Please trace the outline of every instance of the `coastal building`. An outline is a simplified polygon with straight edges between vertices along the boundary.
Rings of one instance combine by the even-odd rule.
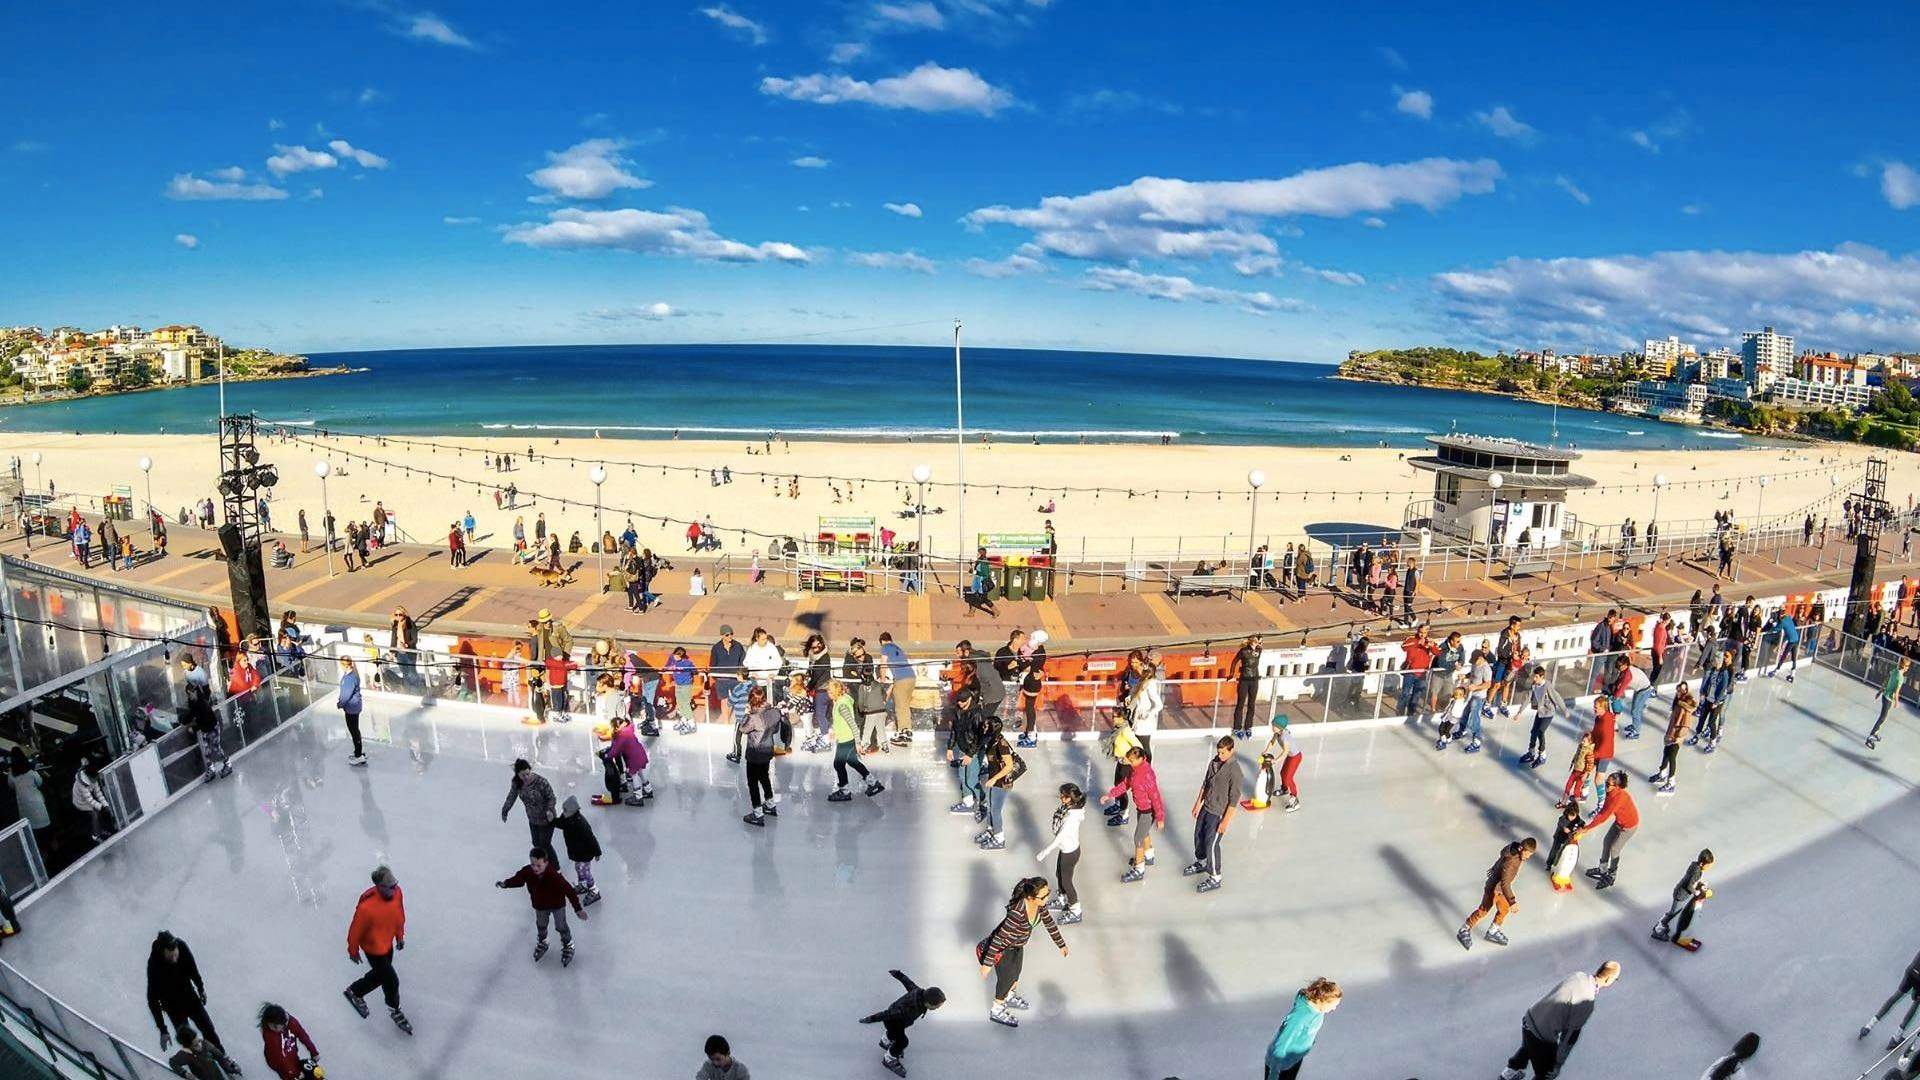
[[[1698,359],[1699,378],[1703,381],[1730,378],[1740,359],[1732,350],[1722,347],[1700,355]]]
[[[1745,379],[1752,393],[1760,394],[1769,389],[1775,380],[1790,376],[1793,369],[1794,337],[1778,334],[1770,325],[1760,331],[1743,334],[1740,356]]]
[[[1465,435],[1428,436],[1435,453],[1408,459],[1412,467],[1434,473],[1434,497],[1408,505],[1404,524],[1409,530],[1428,529],[1445,541],[1484,544],[1490,542],[1508,551],[1524,546],[1532,550],[1557,547],[1577,523],[1565,504],[1569,491],[1594,486],[1594,479],[1570,472],[1570,464],[1580,456],[1577,452],[1535,445],[1510,439]]]
[[[1836,386],[1866,386],[1869,382],[1867,366],[1849,358],[1843,358],[1832,352],[1818,354],[1809,352],[1801,355],[1796,362],[1794,374],[1797,378],[1818,384]]]
[[[1612,403],[1616,411],[1653,416],[1663,420],[1695,424],[1701,420],[1708,395],[1708,387],[1700,382],[1682,380],[1642,379],[1629,384]]]
[[[1642,353],[1647,373],[1663,378],[1672,377],[1684,358],[1690,358],[1696,355],[1695,347],[1689,343],[1683,343],[1675,336],[1669,336],[1663,340],[1646,339]]]
[[[154,330],[151,335],[151,340],[160,345],[174,345],[195,348],[211,348],[218,345],[218,341],[198,326],[169,325]]]
[[[1866,384],[1862,371],[1862,382],[1820,382],[1798,377],[1776,379],[1766,396],[1773,403],[1800,409],[1822,409],[1843,408],[1861,412],[1871,406],[1874,397],[1885,390],[1882,386]]]
[[[1754,395],[1744,379],[1736,377],[1722,377],[1708,380],[1705,383],[1709,400],[1720,399],[1742,402],[1751,401]]]

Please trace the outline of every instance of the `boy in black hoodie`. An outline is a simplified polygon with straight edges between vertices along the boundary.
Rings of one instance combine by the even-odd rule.
[[[590,906],[601,899],[592,869],[593,862],[601,857],[603,853],[590,824],[582,814],[577,797],[569,796],[563,801],[563,813],[555,820],[555,824],[562,833],[568,857],[574,864],[582,906]]]
[[[902,1058],[908,1043],[907,1030],[930,1011],[941,1007],[947,998],[939,987],[920,988],[900,970],[894,969],[889,972],[907,991],[885,1009],[862,1018],[861,1023],[881,1023],[887,1036],[879,1045],[885,1052],[881,1063],[900,1077],[907,1076]]]

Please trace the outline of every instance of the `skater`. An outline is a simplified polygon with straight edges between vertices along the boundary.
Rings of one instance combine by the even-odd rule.
[[[998,720],[989,721],[989,732],[981,783],[986,805],[986,830],[974,838],[983,850],[996,851],[1005,848],[1005,806],[1014,785],[1026,770],[1025,762],[1007,740]]]
[[[1511,887],[1521,867],[1537,851],[1537,840],[1531,836],[1505,845],[1487,875],[1483,896],[1479,906],[1468,916],[1456,935],[1463,948],[1470,950],[1473,942],[1473,927],[1491,911],[1494,919],[1485,934],[1486,940],[1504,946],[1510,943],[1503,928],[1507,918],[1517,907],[1517,899]]]
[[[745,823],[756,826],[764,826],[766,816],[778,816],[771,779],[771,769],[776,743],[782,722],[779,709],[770,702],[766,688],[756,685],[750,690],[746,717],[742,729],[746,785],[750,801],[750,812],[742,818]]]
[[[313,1041],[299,1021],[279,1005],[269,1002],[261,1006],[257,1019],[262,1035],[265,1060],[271,1071],[282,1080],[302,1080],[307,1064],[318,1064],[319,1053]]]
[[[962,797],[948,809],[952,814],[973,815],[986,812],[985,799],[980,782],[983,763],[983,740],[988,734],[985,715],[976,687],[964,684],[954,697],[954,716],[949,731],[945,759],[953,770]]]
[[[1059,790],[1060,805],[1052,815],[1051,824],[1054,840],[1036,855],[1036,861],[1043,863],[1049,855],[1056,855],[1056,882],[1059,890],[1053,906],[1061,911],[1059,920],[1063,925],[1081,922],[1083,914],[1074,882],[1074,872],[1080,857],[1080,833],[1085,815],[1086,795],[1076,784],[1063,783]]]
[[[1121,879],[1125,884],[1144,880],[1147,868],[1153,864],[1152,830],[1165,827],[1165,809],[1154,771],[1143,750],[1136,746],[1127,751],[1128,776],[1108,791],[1101,801],[1109,804],[1124,794],[1130,795],[1135,811],[1134,851],[1129,867]]]
[[[1899,698],[1911,660],[1903,654],[1895,666],[1889,672],[1879,692],[1879,714],[1866,740],[1865,744],[1868,749],[1876,749],[1881,730],[1892,708]]]
[[[1620,735],[1630,741],[1640,738],[1639,728],[1645,719],[1644,713],[1653,696],[1654,690],[1652,679],[1647,672],[1632,664],[1627,657],[1622,657],[1620,663],[1624,680],[1624,694],[1627,704],[1627,725]]]
[[[343,715],[351,742],[351,752],[347,762],[352,766],[365,766],[368,762],[363,750],[360,722],[363,700],[360,678],[355,664],[351,657],[341,657],[340,662],[341,675],[337,693],[337,703]]]
[[[1575,806],[1584,798],[1588,783],[1595,776],[1593,735],[1591,731],[1583,733],[1573,757],[1568,778],[1564,787],[1562,800],[1556,804],[1556,808],[1564,808],[1570,805]]]
[[[1344,994],[1336,982],[1325,978],[1317,978],[1297,992],[1291,1009],[1271,1042],[1265,1057],[1264,1080],[1297,1080],[1302,1064],[1314,1045],[1326,1015],[1338,1007]]]
[[[183,941],[162,929],[154,940],[147,963],[147,1003],[160,1033],[161,1050],[165,1052],[169,1043],[168,1019],[172,1022],[174,1035],[183,1049],[188,1048],[188,1036],[196,1029],[202,1034],[223,1067],[237,1074],[240,1070],[225,1050],[206,1011],[206,989],[192,952]]]
[[[1520,759],[1520,765],[1530,768],[1539,768],[1545,761],[1546,735],[1555,719],[1571,717],[1571,711],[1564,697],[1548,677],[1544,665],[1535,665],[1532,669],[1532,678],[1527,706],[1532,711],[1532,721],[1527,750]]]
[[[1650,779],[1658,795],[1672,795],[1676,789],[1677,764],[1680,747],[1691,726],[1697,702],[1685,682],[1681,682],[1676,688],[1673,698],[1669,722],[1664,739],[1663,755],[1659,769]]]
[[[347,935],[347,949],[350,960],[357,965],[364,958],[370,970],[343,991],[343,995],[363,1019],[370,1014],[364,997],[376,987],[381,989],[392,1020],[406,1035],[414,1032],[400,1005],[398,977],[393,965],[394,953],[405,948],[405,911],[403,894],[392,871],[382,864],[371,872],[372,886],[363,892],[357,904]]]
[[[1552,844],[1547,861],[1552,889],[1557,892],[1568,892],[1573,889],[1572,878],[1578,863],[1578,850],[1577,835],[1584,825],[1577,803],[1569,802],[1562,805],[1562,815],[1556,822]]]
[[[536,963],[547,954],[549,921],[556,923],[562,946],[562,967],[570,966],[574,955],[571,929],[566,915],[569,904],[584,923],[588,918],[579,894],[555,866],[552,849],[536,845],[529,852],[529,862],[511,876],[496,883],[499,889],[526,888],[535,916],[537,940],[533,958]]]
[[[1047,657],[1045,646],[1050,637],[1045,630],[1034,630],[1028,636],[1024,656],[1026,663],[1020,686],[1020,706],[1022,711],[1021,732],[1019,743],[1020,748],[1033,748],[1038,746],[1035,732],[1037,725],[1037,709],[1044,687]]]
[[[232,772],[224,745],[219,715],[213,708],[208,674],[190,653],[182,656],[186,722],[194,730],[202,758],[204,771],[201,779],[206,782],[230,776]]]
[[[1887,1045],[1890,1051],[1907,1038],[1907,1032],[1914,1022],[1916,1013],[1920,1013],[1920,954],[1916,954],[1904,973],[1902,982],[1896,990],[1860,1029],[1859,1037],[1864,1039],[1870,1034],[1874,1026],[1883,1018],[1904,998],[1908,999],[1908,1007],[1900,1026],[1890,1038]]]
[[[1014,887],[1003,918],[989,936],[976,945],[975,952],[982,978],[995,974],[994,998],[989,1017],[993,1022],[1009,1027],[1018,1027],[1018,1022],[1010,1010],[1026,1010],[1031,1004],[1016,991],[1023,964],[1024,949],[1031,937],[1036,920],[1043,925],[1064,959],[1070,951],[1047,906],[1051,890],[1043,877],[1024,878]]]
[[[1731,651],[1716,651],[1711,661],[1711,668],[1702,679],[1700,691],[1699,724],[1695,733],[1686,739],[1686,745],[1693,745],[1700,741],[1702,753],[1712,753],[1719,738],[1727,704],[1732,692],[1734,680],[1731,664],[1733,655]]]
[[[1745,1073],[1744,1064],[1758,1053],[1761,1043],[1760,1035],[1750,1031],[1736,1041],[1731,1052],[1715,1061],[1702,1076],[1700,1080],[1736,1080]]]
[[[1510,1057],[1500,1076],[1501,1080],[1527,1080],[1526,1068],[1531,1067],[1535,1080],[1551,1080],[1558,1075],[1594,1008],[1597,991],[1613,984],[1620,975],[1620,964],[1607,960],[1592,975],[1579,971],[1566,978],[1528,1010],[1523,1019],[1521,1047]]]
[[[900,970],[894,969],[887,973],[905,988],[905,992],[884,1009],[860,1019],[861,1024],[882,1023],[886,1037],[880,1044],[884,1051],[882,1065],[902,1078],[907,1074],[903,1059],[909,1042],[907,1031],[913,1024],[944,1005],[947,997],[939,987],[920,988]]]
[[[1278,770],[1278,787],[1284,795],[1284,810],[1289,813],[1296,812],[1301,806],[1297,775],[1305,757],[1292,736],[1289,722],[1285,716],[1275,715],[1269,742],[1263,750],[1262,758],[1274,762]],[[1271,799],[1271,789],[1267,795]]]
[[[596,903],[602,898],[596,887],[592,863],[601,857],[602,851],[590,824],[580,812],[580,804],[575,796],[567,796],[562,805],[562,813],[556,820],[556,824],[564,839],[568,859],[573,862],[582,908]]]
[[[1616,726],[1618,717],[1613,708],[1612,700],[1603,694],[1593,700],[1594,719],[1591,731],[1594,745],[1594,770],[1597,775],[1608,775],[1614,758],[1616,741]],[[1604,796],[1604,791],[1596,792],[1596,799]]]
[[[99,765],[95,757],[88,755],[78,763],[70,793],[73,807],[87,822],[90,841],[96,845],[102,843],[111,836],[113,827],[112,817],[104,788],[99,778]]]
[[[1768,678],[1776,675],[1783,666],[1787,669],[1786,682],[1793,682],[1801,640],[1801,632],[1795,618],[1791,612],[1783,608],[1778,615],[1775,628],[1780,637],[1780,652],[1775,664],[1767,673]]]
[[[1233,713],[1233,735],[1242,738],[1251,738],[1259,684],[1262,647],[1262,637],[1256,635],[1247,637],[1232,659],[1232,671],[1235,682],[1235,699]]]
[[[863,793],[871,798],[884,790],[884,785],[859,761],[858,748],[859,731],[856,726],[854,702],[843,683],[837,680],[827,682],[827,694],[832,710],[832,732],[835,743],[834,769],[837,781],[836,789],[828,797],[829,801],[838,802],[850,801],[852,796],[848,789],[848,771],[849,767],[865,781]]]
[[[1655,941],[1668,941],[1690,951],[1696,951],[1700,944],[1699,940],[1688,937],[1686,933],[1697,910],[1712,894],[1702,875],[1715,864],[1712,851],[1704,848],[1689,865],[1683,876],[1673,889],[1673,905],[1655,927],[1651,936]],[[1672,922],[1678,916],[1678,924]]]
[[[1587,876],[1597,881],[1597,889],[1610,888],[1615,882],[1621,853],[1639,826],[1639,813],[1628,791],[1629,778],[1624,771],[1615,771],[1607,777],[1601,808],[1575,836],[1575,841],[1605,822],[1612,822],[1603,843],[1600,865],[1587,871]]]
[[[609,744],[602,752],[604,794],[595,794],[591,800],[595,805],[610,806],[621,804],[643,806],[653,795],[651,784],[644,775],[650,759],[636,732],[630,716],[617,716],[612,719]]]
[[[1218,890],[1222,884],[1224,834],[1238,806],[1242,780],[1234,752],[1236,740],[1229,734],[1217,739],[1215,755],[1208,763],[1191,811],[1195,823],[1194,844],[1194,861],[1183,870],[1184,876],[1207,875],[1196,887],[1197,893]]]
[[[513,763],[513,777],[500,813],[502,823],[506,822],[516,799],[524,805],[533,846],[537,848],[551,848],[556,802],[555,794],[550,783],[536,772],[528,761],[521,757]]]
[[[728,1039],[716,1033],[708,1037],[704,1045],[705,1062],[695,1075],[693,1080],[752,1080],[746,1064],[733,1057]]]

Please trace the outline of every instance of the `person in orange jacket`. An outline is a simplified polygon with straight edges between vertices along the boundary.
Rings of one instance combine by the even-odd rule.
[[[347,953],[355,964],[361,963],[363,956],[370,970],[343,991],[343,995],[363,1019],[371,1012],[364,997],[376,987],[381,989],[392,1020],[405,1034],[413,1034],[412,1026],[400,1007],[399,981],[393,965],[393,953],[405,948],[405,917],[404,896],[391,869],[383,865],[371,872],[372,886],[360,895],[347,935]]]

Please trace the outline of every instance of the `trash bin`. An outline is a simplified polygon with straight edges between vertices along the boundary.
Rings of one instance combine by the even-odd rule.
[[[1023,599],[1027,591],[1029,572],[1025,566],[1008,565],[1003,572],[1003,597],[1012,600]]]
[[[1048,599],[1053,593],[1053,570],[1049,568],[1035,568],[1028,570],[1028,582],[1027,599],[1037,601]]]

